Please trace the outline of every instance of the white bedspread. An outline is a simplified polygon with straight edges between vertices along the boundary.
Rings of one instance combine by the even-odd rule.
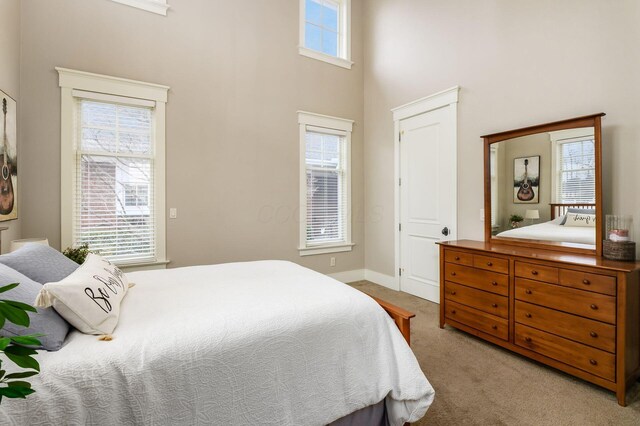
[[[595,227],[573,227],[560,225],[552,221],[548,222],[526,226],[505,231],[495,235],[498,237],[528,239],[574,243],[595,245]]]
[[[392,320],[371,298],[335,280],[289,262],[260,261],[131,273],[128,278],[137,284],[124,299],[119,323],[110,342],[98,341],[96,337],[74,331],[68,336],[65,346],[58,352],[38,352],[42,373],[31,380],[36,393],[23,400],[3,400],[0,406],[0,424],[25,425],[77,424],[106,425],[322,425],[385,399],[392,424],[398,425],[421,418],[433,401],[434,391]]]

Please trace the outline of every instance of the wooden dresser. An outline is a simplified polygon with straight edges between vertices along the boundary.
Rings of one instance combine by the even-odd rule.
[[[610,261],[594,256],[466,240],[440,243],[441,284],[440,327],[449,325],[615,392],[620,405],[624,406],[626,389],[640,376],[640,286],[639,279],[640,263]]]

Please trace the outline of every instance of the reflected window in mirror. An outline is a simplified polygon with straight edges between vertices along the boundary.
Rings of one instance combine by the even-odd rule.
[[[574,129],[550,133],[553,146],[554,182],[552,186],[554,202],[560,204],[595,204],[595,144],[593,128]]]
[[[499,214],[500,210],[499,210],[498,167],[498,145],[494,145],[490,147],[490,165],[491,187],[491,211],[496,213],[491,214],[491,225],[494,230],[499,227],[499,220],[500,222]]]

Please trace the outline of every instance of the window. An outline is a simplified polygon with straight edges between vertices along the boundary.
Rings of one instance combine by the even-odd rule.
[[[564,131],[552,132],[551,137],[553,145],[553,165],[555,171],[553,189],[554,194],[553,198],[555,203],[571,204],[586,204],[595,203],[595,142],[592,127],[583,129],[575,129]]]
[[[350,152],[352,121],[348,120],[304,112],[299,112],[301,156],[301,202],[300,255],[307,255],[346,251],[350,251],[353,245],[351,241]]]
[[[169,5],[167,4],[167,0],[112,0],[112,1],[134,7],[151,12],[166,16]]]
[[[148,264],[161,266],[166,265],[164,219],[164,116],[167,87],[62,69],[59,69],[62,96],[62,247],[75,246],[85,243],[108,259],[120,265]]]
[[[499,190],[498,186],[499,182],[499,168],[498,164],[499,158],[499,146],[496,144],[490,146],[490,168],[491,190],[491,226],[494,228],[499,226]]]
[[[352,65],[350,58],[350,0],[300,0],[300,54],[346,68],[350,69]]]
[[[140,184],[124,183],[123,185],[125,193],[125,207],[149,207],[149,182],[146,183]]]

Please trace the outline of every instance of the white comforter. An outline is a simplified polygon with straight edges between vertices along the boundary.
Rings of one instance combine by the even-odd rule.
[[[260,261],[131,273],[128,278],[137,284],[124,299],[119,323],[110,342],[98,341],[96,337],[73,331],[60,351],[38,353],[42,373],[31,380],[36,393],[23,400],[3,400],[0,406],[0,424],[31,425],[71,424],[114,425],[144,424],[149,425],[322,425],[385,399],[392,425],[398,425],[421,418],[433,401],[434,391],[422,372],[414,356],[391,319],[371,298],[337,281],[292,263],[279,261]]]
[[[527,239],[584,244],[595,245],[595,227],[575,227],[559,225],[556,221],[550,221],[544,223],[536,224],[513,229],[502,232],[496,235],[497,237]]]

